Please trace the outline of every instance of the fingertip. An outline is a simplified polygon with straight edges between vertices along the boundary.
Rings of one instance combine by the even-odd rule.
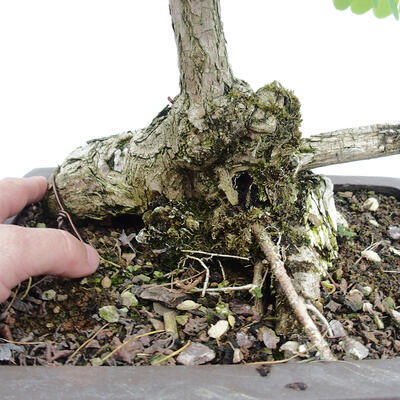
[[[33,197],[39,198],[37,197],[41,198],[46,191],[48,186],[46,177],[40,176],[31,176],[33,177],[23,178],[25,179],[35,183],[38,191],[37,195]]]
[[[100,258],[98,252],[91,246],[85,243],[84,244],[86,248],[87,258],[87,259],[90,270],[88,274],[94,273],[97,269],[99,265]]]

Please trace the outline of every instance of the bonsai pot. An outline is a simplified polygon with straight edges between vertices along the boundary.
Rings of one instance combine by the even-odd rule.
[[[67,366],[56,368],[46,367],[0,366],[0,398],[8,399],[39,398],[73,399],[113,398],[120,399],[225,399],[311,399],[331,400],[350,399],[368,400],[377,399],[400,399],[400,358],[395,359],[351,361],[274,364],[262,373],[253,365],[219,365],[163,367],[159,366],[143,367],[122,366],[118,367],[79,367]],[[394,196],[400,200],[400,179],[372,177],[342,176],[330,176],[336,191],[367,189],[380,193]],[[48,177],[53,169],[43,168],[30,171],[26,176],[41,175]],[[5,222],[12,223],[12,218]]]

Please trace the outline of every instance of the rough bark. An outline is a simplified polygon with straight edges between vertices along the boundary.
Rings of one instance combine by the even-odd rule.
[[[304,140],[305,146],[310,152],[301,154],[301,168],[313,168],[354,161],[364,160],[392,155],[400,153],[400,123],[387,123],[346,129],[334,131],[312,136]]]
[[[172,104],[161,111],[147,128],[90,141],[87,145],[74,151],[55,172],[56,185],[65,209],[78,218],[100,219],[123,214],[135,214],[142,218],[144,227],[136,236],[137,242],[174,259],[181,246],[239,256],[257,256],[252,237],[251,225],[256,222],[271,228],[271,235],[281,234],[287,249],[287,267],[293,277],[296,290],[310,301],[319,302],[319,278],[324,275],[336,253],[336,213],[332,197],[332,183],[309,173],[304,169],[324,165],[324,159],[330,163],[351,161],[356,157],[399,153],[399,125],[362,128],[360,146],[354,129],[300,140],[300,103],[294,94],[275,82],[253,92],[245,82],[234,78],[229,67],[217,0],[170,0],[170,7],[179,55],[181,91]],[[282,330],[288,332],[291,328],[290,316],[286,312],[281,321]],[[47,204],[54,212],[58,209],[51,195]]]
[[[229,64],[220,15],[219,0],[197,0],[185,1],[170,0],[170,10],[178,53],[181,92],[187,96],[190,104],[188,109],[189,121],[199,129],[204,129],[203,118],[206,112],[206,102],[221,96],[231,89],[234,79]]]

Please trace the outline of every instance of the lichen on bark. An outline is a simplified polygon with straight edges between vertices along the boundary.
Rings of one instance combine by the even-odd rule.
[[[256,222],[266,227],[270,236],[285,249],[289,269],[298,281],[298,289],[305,298],[318,302],[319,278],[325,274],[336,251],[335,226],[335,213],[330,199],[332,187],[328,182],[302,169],[309,150],[302,140],[299,128],[301,120],[299,99],[275,81],[253,92],[247,83],[234,77],[229,66],[217,0],[170,0],[170,8],[179,56],[181,93],[157,115],[149,126],[138,130],[91,141],[74,151],[55,171],[56,186],[66,210],[79,219],[104,220],[111,216],[132,214],[142,218],[143,226],[136,236],[139,243],[148,250],[149,257],[159,257],[168,265],[175,266],[183,247],[250,257],[252,263],[260,262],[263,258],[250,227]],[[51,194],[46,204],[54,213],[58,208]],[[313,282],[309,290],[301,281]],[[282,329],[290,329],[290,324],[285,322]],[[283,321],[285,321],[285,309],[281,308]]]

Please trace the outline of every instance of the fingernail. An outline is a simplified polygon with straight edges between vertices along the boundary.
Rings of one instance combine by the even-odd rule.
[[[97,268],[99,264],[99,256],[96,250],[91,246],[85,243],[87,254],[87,258],[89,266],[95,271]]]

